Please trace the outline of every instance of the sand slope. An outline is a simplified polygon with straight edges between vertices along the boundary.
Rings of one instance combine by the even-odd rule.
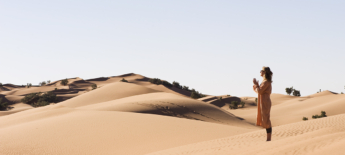
[[[53,105],[0,117],[0,154],[118,154],[135,155],[148,153],[182,145],[229,136],[250,131],[249,129],[199,121],[158,115],[134,113],[125,112],[107,111],[76,110],[55,105]]]
[[[218,155],[241,154],[245,155],[260,154],[270,154],[274,155],[279,154],[299,154],[303,155],[308,154],[335,154],[339,155],[345,153],[345,114],[341,114],[336,116],[296,123],[281,126],[273,128],[273,137],[271,142],[265,142],[265,131],[263,130],[246,133],[224,138],[192,144],[148,154],[151,155],[179,155],[183,154],[194,155]]]

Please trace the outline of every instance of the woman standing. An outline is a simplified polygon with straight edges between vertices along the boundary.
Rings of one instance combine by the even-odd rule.
[[[260,70],[261,76],[264,78],[260,86],[259,83],[254,77],[253,81],[254,85],[253,87],[254,91],[258,94],[258,104],[257,102],[258,107],[257,120],[256,125],[259,126],[266,128],[267,136],[267,141],[271,141],[272,128],[270,119],[271,101],[270,96],[272,89],[272,85],[271,87],[272,81],[272,77],[273,73],[271,71],[269,67],[263,67],[261,71]]]

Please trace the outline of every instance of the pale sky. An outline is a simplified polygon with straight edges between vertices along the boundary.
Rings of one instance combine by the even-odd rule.
[[[105,76],[114,76],[132,72],[153,78],[157,77],[171,82],[177,81],[206,94],[215,95],[256,96],[252,89],[252,78],[258,78],[261,82],[260,72],[262,66],[269,66],[273,72],[273,93],[285,94],[285,88],[292,86],[301,91],[302,96],[313,94],[320,89],[333,91],[338,93],[345,92],[345,1],[305,0],[265,1],[193,0],[132,0],[106,1],[76,0],[72,1],[62,0],[57,1],[30,0],[0,0],[0,64],[1,70],[0,83],[24,84],[28,83],[37,84],[42,81],[76,77],[87,79]]]

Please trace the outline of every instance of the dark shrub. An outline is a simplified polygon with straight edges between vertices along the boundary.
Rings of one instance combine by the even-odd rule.
[[[6,111],[9,107],[7,102],[3,102],[3,100],[2,102],[3,98],[0,98],[0,111]]]
[[[192,91],[188,89],[190,88],[187,86],[183,86],[182,89],[188,91]]]
[[[0,83],[0,87],[3,87],[3,85],[4,84]]]
[[[238,107],[238,101],[232,101],[229,107],[231,108],[229,109],[237,109]]]
[[[303,117],[302,120],[305,121],[309,119],[307,117]]]
[[[129,82],[127,80],[123,78],[121,81],[122,82]]]
[[[255,102],[257,105],[258,99],[258,98],[255,98]]]
[[[49,80],[47,80],[47,84],[48,84],[52,81]]]
[[[32,106],[35,107],[39,107],[49,105],[50,103],[46,101],[38,101],[37,103],[33,103]]]
[[[46,82],[44,81],[42,82],[40,82],[39,85],[42,86],[46,85]]]
[[[96,84],[92,84],[92,86],[91,84],[92,90],[97,89],[97,85]]]
[[[245,102],[240,102],[241,108],[244,108],[245,104]]]
[[[47,92],[42,94],[41,94],[39,98],[38,102],[43,101],[45,101],[51,103],[55,103],[57,101],[57,97],[56,94],[55,94],[52,92]]]
[[[182,89],[182,87],[178,82],[174,81],[173,80],[173,84],[172,84],[174,87]]]
[[[191,98],[195,98],[194,99],[205,97],[206,96],[202,94],[197,91],[194,90],[196,89],[192,89]]]
[[[63,80],[62,80],[60,84],[64,86],[66,86],[68,83],[69,82],[67,78]]]
[[[222,97],[219,97],[218,100],[221,101],[222,101]]]
[[[21,98],[21,102],[32,105],[34,107],[36,107],[48,105],[51,103],[53,103],[57,102],[57,95],[52,92],[47,92],[45,93],[33,93],[26,95],[22,100]]]
[[[173,85],[167,81],[162,81],[162,84],[167,87],[172,87]]]
[[[57,89],[59,88],[55,88],[55,91],[59,90]]]
[[[326,112],[325,111],[321,111],[321,115],[319,116],[323,117],[327,117]]]
[[[33,104],[37,102],[39,98],[39,93],[30,93],[32,94],[25,95],[25,97],[21,99],[21,102],[32,105]]]
[[[315,119],[324,117],[328,117],[327,116],[325,111],[321,111],[321,115],[313,115],[312,118]]]
[[[293,93],[293,95],[296,96],[301,96],[300,91],[299,90],[295,90],[294,88]]]
[[[289,96],[292,92],[293,90],[293,87],[289,87],[291,88],[286,88],[286,92]]]
[[[158,85],[162,84],[162,81],[158,78],[153,78],[148,81],[154,84]]]

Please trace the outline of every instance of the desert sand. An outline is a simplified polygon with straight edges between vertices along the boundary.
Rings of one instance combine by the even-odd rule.
[[[34,86],[28,88],[11,84],[4,84],[0,91],[0,97],[11,104],[12,109],[5,111],[0,111],[0,154],[102,154],[135,155],[150,154],[154,155],[179,154],[285,154],[341,154],[345,151],[344,147],[345,143],[345,95],[326,91],[302,97],[297,97],[281,94],[271,94],[272,103],[271,118],[273,129],[272,142],[265,142],[265,130],[254,125],[256,118],[256,109],[255,96],[239,97],[226,95],[218,96],[207,95],[206,97],[195,99],[190,98],[190,92],[182,89],[149,83],[149,78],[138,74],[129,73],[124,75],[109,77],[103,77],[85,80],[81,78],[70,78],[68,87],[61,85],[60,80],[52,82],[44,86]],[[35,108],[20,101],[28,93],[53,91],[59,97],[60,102],[41,107]],[[246,103],[244,108],[234,109],[229,109],[230,101],[242,101]],[[318,114],[325,110],[328,117],[312,119],[312,115]],[[99,87],[94,90],[90,87],[95,83]],[[301,117],[308,117],[309,121],[303,121]],[[129,82],[120,82],[123,77]]]

